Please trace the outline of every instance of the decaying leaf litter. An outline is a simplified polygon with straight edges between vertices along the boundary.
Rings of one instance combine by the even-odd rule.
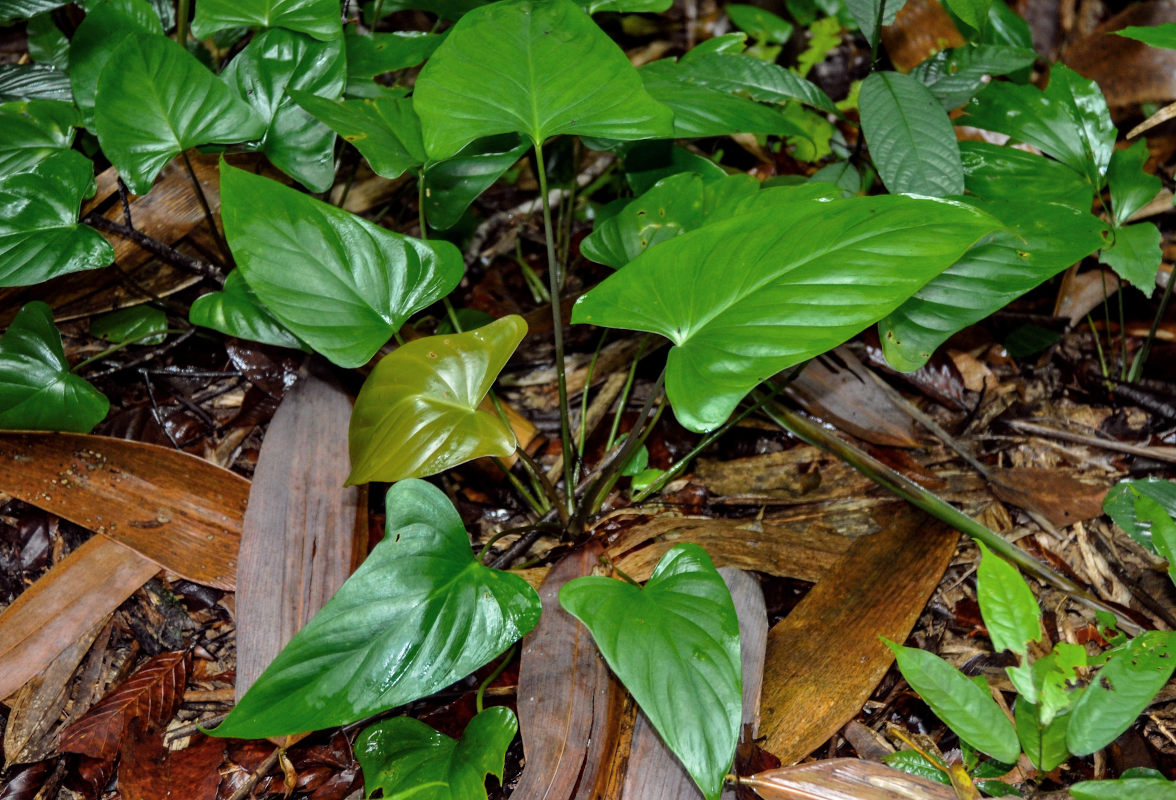
[[[1004,665],[986,644],[971,579],[977,553],[913,513],[841,462],[789,437],[769,422],[752,416],[658,497],[631,509],[619,493],[594,528],[613,563],[638,580],[646,579],[668,542],[700,541],[717,561],[760,573],[774,630],[769,639],[759,745],[786,759],[877,756],[888,748],[886,722],[936,739],[948,751],[955,742],[891,669],[882,677],[841,662],[861,621],[861,662],[882,671],[868,645],[888,624],[913,631],[911,640],[1001,685]],[[866,339],[810,367],[789,393],[802,408],[852,434],[880,458],[1109,601],[1131,607],[1145,627],[1172,628],[1173,595],[1157,563],[1101,516],[1101,494],[1124,474],[1170,476],[1171,352],[1167,327],[1151,357],[1156,385],[1108,387],[1098,371],[1095,343],[1119,345],[1090,293],[1108,280],[1088,271],[1067,277],[952,341],[948,350],[907,382],[881,369],[875,342]],[[115,525],[148,531],[188,524],[176,510],[194,501],[182,487],[138,490],[159,508],[112,511],[108,531],[67,502],[71,467],[37,470],[5,439],[6,468],[36,476],[31,487],[6,486],[5,600],[10,610],[35,604],[28,587],[69,554],[100,547],[126,570],[124,602],[113,615],[76,616],[72,631],[7,705],[5,796],[102,795],[116,775],[121,796],[200,788],[200,796],[294,792],[313,797],[348,797],[361,783],[346,729],[296,742],[283,756],[272,743],[209,740],[194,729],[223,715],[234,699],[236,629],[249,625],[271,629],[278,620],[245,618],[228,582],[189,573],[184,552],[143,556],[116,543]],[[184,451],[258,480],[268,422],[299,373],[299,356],[262,346],[188,337],[161,347],[136,348],[87,372],[115,403],[99,432]],[[480,212],[500,223],[478,232],[492,270],[474,258],[461,294],[467,305],[490,313],[531,312],[537,305],[510,257],[517,252],[540,274],[544,264],[532,217],[495,215],[519,207],[523,192],[500,186],[480,201]],[[144,291],[186,305],[198,293],[188,276],[167,277],[145,251],[115,237],[120,267],[66,280],[77,300],[66,313],[67,352],[73,362],[105,349],[88,334],[90,317]],[[508,369],[502,400],[528,420],[529,451],[548,467],[559,457],[551,357],[535,333],[544,314],[528,314],[533,332]],[[1072,759],[1056,786],[1151,765],[1171,775],[1175,721],[1167,691],[1103,758]],[[444,480],[479,543],[527,520],[498,472],[478,462]],[[632,709],[597,666],[603,699],[574,724],[601,727],[613,750],[581,757],[601,771],[598,786],[623,797],[626,736],[636,738]],[[136,227],[200,259],[215,248],[189,195],[177,190],[178,205],[166,205],[157,190],[132,204]],[[1056,13],[1025,3],[1038,40],[1089,62],[1096,11]],[[473,714],[473,678],[413,705],[408,712],[458,737]],[[1051,640],[1084,643],[1100,636],[1091,615],[1053,591],[1036,585]],[[1043,356],[1012,359],[995,343],[1020,321],[1054,324],[1058,315],[1077,323]],[[352,211],[391,209],[384,221],[400,230],[395,209],[412,206],[403,186],[369,175],[360,164],[347,198]],[[984,477],[874,383],[871,371],[901,390],[989,471]],[[1170,88],[1141,87],[1111,70],[1103,85],[1112,106],[1129,119],[1139,102],[1171,99]],[[684,457],[694,439],[666,417],[650,443],[650,465],[665,468]],[[885,590],[895,562],[930,572],[922,596],[899,598]],[[539,538],[524,573],[536,585],[564,549],[553,539]],[[488,690],[492,701],[513,704],[527,679],[511,664]],[[298,611],[321,588],[304,576],[283,575],[278,585]],[[762,179],[798,168],[785,157],[757,162],[750,142],[743,166]],[[901,20],[883,34],[896,64],[906,51],[900,42],[926,26]],[[594,339],[584,335],[568,344],[581,359],[568,384],[584,386]],[[504,783],[529,796],[521,748],[515,740]],[[59,298],[56,287],[6,291],[6,316],[33,298]],[[379,536],[381,511],[376,507],[352,533],[358,549]],[[1157,174],[1169,176],[1170,136],[1148,139]],[[1129,309],[1125,332],[1133,348],[1147,332],[1147,310]],[[112,572],[88,573],[52,587],[66,596],[89,581],[98,592]],[[590,378],[601,397],[621,373],[599,360]],[[752,773],[772,764],[750,743],[736,763]],[[652,375],[641,373],[631,403],[630,418],[651,389]],[[123,218],[108,174],[103,191],[110,219]],[[870,575],[880,582],[873,599],[856,608],[846,597],[851,588],[869,597]],[[1166,4],[1151,3],[1123,12],[1161,20]],[[849,44],[823,67],[860,60],[862,52]],[[28,649],[0,647],[0,659],[28,660]],[[882,545],[881,533],[896,542],[857,561],[847,555]],[[779,721],[789,716],[814,722],[811,733]],[[842,688],[816,678],[841,667]],[[640,342],[619,336],[607,346],[633,350]],[[599,456],[601,433],[589,440],[588,461]],[[700,8],[698,20],[720,20],[714,9]],[[73,603],[87,607],[90,593],[75,591]],[[96,450],[84,469],[109,460]],[[583,264],[584,287],[598,280]],[[65,460],[79,449],[57,443]]]

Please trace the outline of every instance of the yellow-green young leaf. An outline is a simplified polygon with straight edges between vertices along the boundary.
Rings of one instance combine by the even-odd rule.
[[[497,413],[478,409],[493,383],[527,331],[526,322],[512,314],[473,331],[427,337],[407,343],[383,358],[368,377],[356,400],[349,431],[352,470],[347,483],[356,484],[372,481],[390,482],[433,474],[481,456],[509,456],[518,445],[513,432]]]
[[[550,136],[565,133],[624,140],[673,137],[672,113],[648,96],[637,73],[621,49],[571,0],[503,0],[472,10],[460,19],[421,71],[415,85],[414,106],[421,120],[426,151],[434,161],[449,158],[474,139],[504,133],[521,133],[539,145]]]
[[[340,37],[342,33],[340,3],[336,0],[201,0],[196,7],[196,13],[191,26],[192,32],[197,38],[205,38],[220,30],[243,26],[269,28],[277,27],[306,34],[323,41]]]
[[[982,616],[995,652],[1007,650],[1022,656],[1027,655],[1027,643],[1041,639],[1040,610],[1032,590],[1016,568],[992,553],[983,543],[979,543],[982,555],[977,578],[977,597]]]
[[[363,771],[366,793],[371,796],[377,787],[383,790],[383,798],[411,798],[415,800],[486,800],[485,779],[488,774],[502,779],[506,750],[518,729],[518,720],[509,708],[501,706],[485,709],[470,721],[460,740],[455,740],[410,717],[397,717],[376,724],[364,730],[355,741],[354,751]]]

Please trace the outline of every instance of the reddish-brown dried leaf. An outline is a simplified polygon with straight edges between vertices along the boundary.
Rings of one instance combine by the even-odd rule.
[[[1067,49],[1063,61],[1081,75],[1099,83],[1113,112],[1133,109],[1141,103],[1154,102],[1166,103],[1176,97],[1176,51],[1155,47],[1116,35],[1111,32],[1130,26],[1148,27],[1176,21],[1176,6],[1168,0],[1155,1],[1132,4]]]
[[[198,734],[189,746],[183,750],[171,751],[164,745],[160,731],[151,734],[131,736],[122,752],[118,770],[120,792],[125,800],[153,798],[177,800],[215,798],[221,779],[219,768],[225,756],[225,741]]]
[[[129,678],[109,693],[82,718],[62,733],[61,750],[110,761],[117,756],[128,735],[161,727],[174,716],[181,703],[191,661],[190,651],[163,652],[149,660]]]
[[[43,761],[32,764],[17,772],[0,789],[0,800],[32,800],[41,788],[52,771],[53,761]]]
[[[950,787],[873,762],[843,758],[825,760],[764,772],[744,780],[744,784],[751,785],[764,800],[956,800],[955,791]]]
[[[1015,467],[992,471],[989,482],[997,497],[1006,502],[1042,514],[1055,526],[1065,526],[1102,516],[1102,502],[1109,488],[1106,482],[1079,478],[1076,473],[1059,469],[1043,469],[1027,467]]]

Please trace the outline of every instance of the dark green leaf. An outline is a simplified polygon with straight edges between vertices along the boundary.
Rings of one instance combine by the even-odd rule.
[[[484,567],[475,559],[459,514],[442,491],[424,481],[407,480],[390,487],[386,497],[386,535],[357,570],[265,670],[213,735],[237,738],[279,736],[346,724],[431,694],[483,666],[530,630],[539,619],[540,601],[535,591],[518,576]]]
[[[880,33],[878,22],[882,25],[888,25],[893,23],[898,13],[905,4],[907,0],[846,0],[845,4],[853,18],[858,24],[859,29],[872,48],[877,44]]]
[[[1067,746],[1075,755],[1088,755],[1108,745],[1132,725],[1171,676],[1176,665],[1176,653],[1172,652],[1173,633],[1165,631],[1148,631],[1133,639],[1121,648],[1116,648],[1072,710],[1067,735]]]
[[[103,0],[90,4],[87,14],[72,38],[69,56],[69,78],[75,100],[88,126],[93,127],[95,97],[100,75],[113,53],[124,40],[136,33],[159,34],[164,33],[158,17],[146,0]]]
[[[381,18],[400,10],[419,10],[428,12],[446,20],[457,20],[470,11],[486,4],[489,0],[386,0],[382,3],[378,2],[366,3],[364,11],[364,18],[370,26],[374,21],[376,9],[380,10]]]
[[[1150,523],[1137,517],[1135,510],[1134,501],[1137,495],[1147,496],[1156,501],[1171,515],[1176,516],[1176,482],[1150,478],[1138,480],[1123,480],[1110,489],[1103,501],[1103,508],[1113,521],[1137,542],[1153,552],[1157,552]]]
[[[43,64],[2,64],[0,68],[0,103],[37,99],[72,102],[73,98],[70,87],[69,78],[65,72]]]
[[[10,176],[0,182],[0,206],[4,211],[0,221],[0,286],[32,285],[64,274],[106,266],[114,260],[114,251],[105,239],[93,229],[78,223],[78,214],[82,200],[94,193],[93,164],[77,151],[64,150],[47,158],[29,171]]]
[[[1176,783],[1160,778],[1131,778],[1114,780],[1084,781],[1076,783],[1068,788],[1073,800],[1172,800],[1176,795]]]
[[[1112,155],[1107,173],[1107,177],[1113,213],[1113,221],[1116,226],[1122,226],[1139,210],[1145,206],[1155,197],[1162,187],[1162,183],[1159,177],[1146,173],[1143,168],[1149,156],[1147,141],[1139,140],[1129,148],[1116,150]]]
[[[726,6],[725,10],[733,24],[757,40],[776,44],[785,44],[792,35],[793,25],[775,14],[756,6],[740,4],[731,4]]]
[[[729,591],[702,547],[690,544],[677,545],[664,555],[644,588],[623,581],[600,577],[577,578],[559,590],[560,605],[586,625],[611,669],[625,685],[669,748],[681,761],[708,800],[718,799],[725,775],[732,762],[741,723],[741,676],[739,626]]]
[[[260,302],[248,287],[238,270],[233,270],[227,277],[222,291],[206,294],[194,301],[189,312],[189,318],[192,324],[213,329],[231,336],[292,349],[306,349],[306,345],[280,323]]]
[[[1014,763],[1020,755],[1021,749],[1013,724],[996,703],[991,695],[941,658],[929,652],[896,644],[882,637],[884,641],[894,653],[899,668],[904,678],[941,720],[951,728],[962,740],[978,750],[1004,762]]]
[[[240,26],[270,28],[283,28],[308,35],[323,41],[340,37],[342,33],[340,7],[338,0],[201,0],[196,5],[196,13],[191,26],[192,33],[198,38],[205,38],[219,31]]]
[[[49,430],[87,433],[104,418],[109,408],[108,400],[85,380],[71,373],[49,306],[38,301],[22,307],[0,340],[0,429]]]
[[[1165,23],[1152,26],[1129,26],[1113,32],[1118,35],[1137,40],[1156,47],[1168,49],[1176,49],[1176,23]]]
[[[485,779],[488,774],[502,779],[506,750],[518,730],[518,720],[510,709],[502,706],[485,709],[471,720],[460,740],[455,740],[410,717],[398,717],[383,721],[365,729],[356,740],[354,750],[364,774],[366,794],[371,795],[379,787],[385,798],[406,798],[410,796],[416,800],[486,800]]]
[[[1043,95],[1052,102],[1065,105],[1072,109],[1078,126],[1079,136],[1086,159],[1086,173],[1093,186],[1101,186],[1112,156],[1117,135],[1117,131],[1111,119],[1104,95],[1096,82],[1085,78],[1062,64],[1056,64],[1051,68],[1050,81]]]
[[[538,145],[553,135],[568,133],[624,140],[673,136],[671,112],[651,99],[624,53],[572,0],[503,0],[467,13],[425,65],[416,83],[414,103],[421,120],[426,150],[435,161],[451,157],[475,139],[501,133],[521,133]]]
[[[15,21],[31,18],[39,14],[53,10],[66,4],[60,0],[0,0],[0,26],[6,26]]]
[[[339,366],[361,367],[395,333],[410,315],[439,300],[456,286],[465,268],[459,250],[447,242],[425,242],[392,232],[271,180],[221,164],[222,215],[226,236],[245,281],[269,311],[295,335]]]
[[[964,193],[964,177],[959,150],[952,125],[943,108],[929,89],[914,78],[894,72],[875,72],[866,78],[861,87],[859,102],[862,129],[870,149],[871,157],[889,192],[933,196],[959,195]]]
[[[808,178],[810,182],[821,182],[834,184],[843,190],[844,196],[851,196],[859,194],[862,189],[862,179],[860,174],[848,160],[834,162],[820,169]]]
[[[885,764],[901,771],[943,784],[951,784],[947,774],[935,766],[917,751],[908,749],[909,750],[900,750],[883,756],[882,760]]]
[[[1093,196],[1091,187],[1082,174],[1059,162],[1012,147],[1001,146],[986,142],[964,141],[959,143],[965,175],[965,188],[971,193],[992,200],[1032,200],[1044,203],[1062,203],[1083,211],[1090,211]]]
[[[985,26],[991,5],[991,0],[945,0],[944,6],[957,16],[972,31],[978,32]]]
[[[1149,296],[1154,292],[1157,273],[1162,259],[1162,237],[1156,226],[1149,222],[1142,222],[1115,228],[1113,243],[1099,253],[1099,261],[1112,268],[1118,276]]]
[[[48,65],[60,70],[68,70],[70,44],[54,21],[51,13],[45,12],[30,19],[27,26],[28,50],[30,58],[39,63]]]
[[[1158,553],[1168,561],[1168,575],[1176,583],[1176,522],[1163,506],[1155,500],[1138,492],[1134,499],[1134,509],[1136,517],[1142,522],[1150,526],[1153,542]]]
[[[145,195],[162,168],[182,151],[200,144],[237,142],[260,138],[266,131],[266,123],[225,84],[176,43],[160,35],[136,34],[127,37],[112,55],[99,80],[95,108],[95,130],[103,150],[133,193]]]
[[[973,242],[1000,226],[992,217],[963,204],[898,196],[884,196],[830,201],[800,201],[710,224],[649,250],[578,300],[571,321],[661,334],[673,341],[666,370],[667,392],[678,420],[692,431],[712,430],[722,424],[745,394],[762,379],[834,347],[891,312],[921,286],[956,261]]]
[[[444,161],[428,164],[424,171],[426,190],[425,204],[428,224],[439,230],[447,229],[457,224],[466,210],[477,198],[525,155],[531,144],[516,134],[505,134],[475,141],[465,147],[455,156]]]
[[[445,37],[441,34],[432,34],[410,31],[383,33],[360,34],[351,26],[345,29],[345,39],[348,81],[366,80],[385,73],[417,66],[429,58]]]
[[[781,102],[795,100],[826,112],[840,114],[832,100],[820,88],[784,67],[748,56],[718,52],[698,54],[680,59],[674,71],[683,80],[725,92],[746,92],[752,99],[764,102]]]
[[[980,542],[982,557],[977,576],[977,598],[982,616],[994,650],[998,652],[1008,650],[1023,657],[1027,654],[1029,642],[1041,640],[1041,612],[1034,594],[1017,569],[999,557],[992,554],[984,544]]]
[[[273,28],[255,37],[224,71],[223,79],[248,101],[267,126],[260,148],[274,165],[315,192],[323,192],[331,187],[334,177],[334,132],[300,107],[286,92],[296,90],[325,98],[336,98],[342,94],[346,81],[346,67],[342,40],[320,42],[301,34]]]
[[[925,84],[946,110],[958,108],[973,98],[988,81],[989,76],[1002,75],[1031,66],[1037,57],[1032,49],[994,45],[969,45],[961,48],[942,50],[915,67],[910,73],[912,77]]]
[[[377,174],[389,179],[396,179],[406,170],[420,166],[427,158],[421,138],[420,124],[410,99],[396,96],[341,100],[326,99],[308,92],[291,91],[290,96],[312,115],[357,148]]]
[[[80,123],[75,106],[58,101],[33,100],[11,102],[0,105],[0,178],[30,170],[50,156],[71,146],[74,136],[74,127]]]
[[[698,173],[707,182],[724,179],[727,175],[723,168],[707,158],[668,141],[645,141],[626,146],[621,152],[627,182],[634,193],[641,194],[653,187],[658,181],[668,176],[684,172]]]
[[[138,305],[109,313],[91,321],[90,332],[92,336],[116,343],[129,342],[146,345],[161,344],[165,339],[165,333],[168,328],[167,318],[164,310],[148,305]]]
[[[518,315],[509,315],[478,329],[468,332],[425,337],[401,346],[381,360],[366,381],[357,398],[349,430],[352,470],[347,483],[356,484],[372,481],[397,481],[405,478],[431,475],[478,457],[512,455],[517,443],[513,431],[493,409],[480,410],[490,387],[526,333],[526,324]]]
[[[1023,358],[1041,353],[1058,342],[1063,337],[1060,332],[1032,324],[1023,324],[1014,329],[1003,339],[1002,344],[1007,354],[1013,358]]]
[[[1021,746],[1035,768],[1044,773],[1051,772],[1071,755],[1065,745],[1066,732],[1069,721],[1069,715],[1056,716],[1048,725],[1042,725],[1038,717],[1038,708],[1022,696],[1017,698],[1014,714],[1016,730]]]
[[[584,6],[585,13],[592,14],[601,12],[628,13],[662,13],[668,10],[672,5],[672,0],[589,0]]]

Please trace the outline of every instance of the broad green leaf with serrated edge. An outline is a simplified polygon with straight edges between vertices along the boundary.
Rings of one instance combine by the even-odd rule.
[[[93,164],[78,152],[65,150],[51,156],[28,171],[8,177],[0,182],[0,206],[4,211],[0,219],[0,286],[21,286],[35,284],[64,274],[106,266],[114,260],[114,250],[97,231],[77,221],[82,199],[94,193]]]
[[[516,134],[504,134],[474,141],[461,150],[458,154],[444,161],[429,163],[424,170],[424,179],[426,184],[425,203],[428,225],[441,230],[457,225],[468,206],[526,154],[530,143]]]
[[[109,408],[108,400],[85,380],[71,373],[49,306],[39,301],[27,304],[18,313],[0,339],[0,429],[65,431],[87,433],[104,418]]]
[[[1103,502],[1103,509],[1119,527],[1123,529],[1134,540],[1153,552],[1158,552],[1153,540],[1152,526],[1147,521],[1139,519],[1135,511],[1134,501],[1136,496],[1144,495],[1158,502],[1168,514],[1176,517],[1176,482],[1159,479],[1150,478],[1138,480],[1123,480],[1109,490]]]
[[[1155,778],[1130,778],[1111,780],[1084,781],[1073,784],[1068,788],[1073,800],[1172,800],[1176,795],[1176,784],[1161,777]]]
[[[1006,74],[1032,65],[1037,57],[1032,49],[993,45],[969,45],[964,47],[943,50],[922,62],[910,72],[910,76],[925,84],[945,109],[950,111],[966,103],[989,82],[990,76]]]
[[[60,70],[68,69],[70,42],[56,25],[51,12],[43,12],[30,19],[26,29],[29,57],[36,62],[49,65]]]
[[[193,302],[189,311],[189,319],[192,324],[216,330],[231,336],[292,349],[306,349],[306,345],[280,323],[260,302],[246,284],[239,270],[234,270],[227,276],[222,290],[204,295]]]
[[[1107,179],[1111,200],[1114,225],[1123,225],[1138,211],[1149,203],[1163,187],[1159,177],[1145,172],[1142,168],[1150,155],[1146,141],[1140,140],[1129,148],[1116,150],[1112,154],[1107,173]]]
[[[0,179],[17,173],[27,171],[53,154],[70,148],[74,137],[73,127],[81,123],[77,111],[72,105],[57,101],[34,100],[10,102],[0,105]]]
[[[1005,223],[1008,230],[998,231],[966,253],[953,265],[918,290],[880,323],[879,334],[887,361],[900,372],[920,369],[943,342],[960,330],[983,319],[1104,245],[1107,226],[1092,214],[1066,206],[1014,199],[982,200],[968,198],[975,205]]]
[[[1176,668],[1176,655],[1173,651],[1173,633],[1166,631],[1148,631],[1111,652],[1109,660],[1098,672],[1071,712],[1066,745],[1075,755],[1088,755],[1108,745],[1133,724],[1163,686]]]
[[[1135,515],[1140,521],[1149,525],[1157,552],[1168,561],[1168,574],[1176,584],[1176,522],[1161,504],[1146,495],[1137,492],[1133,502]]]
[[[964,141],[959,143],[965,175],[965,188],[971,193],[992,200],[1031,200],[1043,203],[1062,203],[1083,211],[1090,211],[1093,197],[1092,189],[1081,173],[1057,161],[1012,147],[1002,146],[986,142]]]
[[[739,625],[729,591],[704,550],[695,544],[676,545],[662,557],[645,587],[601,576],[572,579],[559,592],[560,605],[587,626],[609,666],[633,696],[671,751],[677,756],[708,800],[717,800],[734,755],[741,722],[741,675]]]
[[[129,342],[145,345],[161,344],[165,339],[165,332],[168,327],[166,313],[161,309],[148,305],[139,305],[114,311],[91,320],[90,332],[92,336],[116,343]]]
[[[1042,725],[1038,717],[1038,708],[1021,695],[1016,702],[1014,713],[1015,726],[1022,748],[1036,769],[1044,773],[1050,772],[1068,758],[1070,754],[1064,742],[1069,721],[1068,715],[1057,716],[1048,724]]]
[[[191,26],[192,33],[199,38],[205,38],[219,31],[236,27],[282,28],[306,34],[323,41],[340,37],[342,33],[340,3],[336,0],[200,0],[196,6],[196,13]]]
[[[826,201],[807,200],[753,212],[709,225],[654,247],[580,298],[573,309],[572,322],[657,333],[674,341],[666,367],[666,389],[677,419],[690,430],[705,431],[721,426],[738,403],[758,382],[788,367],[831,349],[893,311],[921,286],[952,264],[979,238],[1001,226],[995,219],[967,205],[924,198],[884,196]],[[805,185],[837,192],[835,186]]]
[[[1165,23],[1160,25],[1150,26],[1129,26],[1113,32],[1117,35],[1137,40],[1152,46],[1167,49],[1176,49],[1176,23]]]
[[[326,99],[304,91],[291,91],[290,96],[308,112],[358,149],[376,173],[388,179],[396,179],[406,170],[420,166],[427,159],[421,138],[420,125],[410,99],[396,96],[341,100]]]
[[[497,376],[526,333],[527,325],[518,315],[509,315],[473,331],[427,337],[404,344],[382,359],[365,382],[357,398],[349,430],[352,471],[347,480],[351,484],[428,476],[481,456],[511,456],[517,444],[513,431],[494,410],[479,409]]]
[[[522,578],[481,565],[475,558],[459,514],[443,491],[421,480],[406,480],[389,488],[386,498],[386,535],[356,571],[265,670],[213,735],[236,738],[279,736],[347,724],[431,694],[480,668],[533,628],[541,613],[538,594]]]
[[[977,598],[982,616],[995,652],[1007,650],[1025,657],[1029,642],[1041,640],[1041,612],[1034,594],[1017,569],[999,557],[992,554],[984,544],[979,543],[982,555],[977,577]]]
[[[856,22],[862,34],[872,47],[877,43],[880,32],[878,25],[879,19],[883,26],[893,23],[898,13],[905,4],[907,0],[846,0],[845,5]]]
[[[502,779],[506,750],[518,729],[518,720],[509,708],[500,706],[483,710],[469,722],[460,740],[455,740],[410,717],[398,717],[380,722],[364,730],[355,741],[354,751],[363,771],[366,793],[371,796],[377,788],[382,789],[384,798],[408,800],[486,800],[485,779],[488,774]]]
[[[673,135],[671,111],[652,100],[623,52],[572,0],[502,0],[472,11],[461,18],[421,71],[415,86],[414,103],[422,124],[426,150],[435,161],[448,158],[475,139],[502,133],[521,133],[537,145],[554,135],[565,133],[619,139],[667,138]]]
[[[320,42],[301,34],[274,28],[256,36],[232,61],[221,76],[255,109],[267,127],[259,147],[274,165],[315,192],[323,192],[330,188],[334,179],[334,132],[300,107],[286,92],[297,90],[328,98],[337,98],[342,94],[346,81],[346,67],[342,39]]]
[[[103,150],[133,193],[145,195],[162,168],[182,151],[200,144],[238,142],[261,138],[267,129],[264,121],[222,81],[207,70],[197,59],[175,43],[160,35],[135,34],[127,37],[111,56],[99,79],[95,105],[95,130]]]
[[[1112,268],[1119,277],[1130,283],[1149,297],[1154,292],[1156,276],[1162,259],[1162,237],[1156,226],[1149,222],[1142,222],[1115,228],[1113,242],[1099,253],[1099,261]]]
[[[785,68],[753,57],[719,52],[684,56],[678,62],[676,70],[685,80],[725,92],[746,92],[752,99],[764,102],[780,102],[795,100],[826,112],[839,114],[834,103],[819,87]]]
[[[222,164],[220,188],[225,235],[246,283],[275,318],[300,339],[339,366],[356,367],[365,364],[411,315],[442,298],[458,284],[465,269],[459,250],[445,241],[428,242],[397,234],[271,180]]]
[[[69,78],[75,101],[89,127],[93,125],[95,99],[99,78],[112,54],[125,39],[136,33],[159,34],[164,33],[158,17],[146,0],[103,0],[90,4],[87,14],[71,40],[69,58]]]
[[[874,163],[889,192],[937,196],[959,195],[964,193],[964,176],[958,146],[951,123],[941,105],[928,88],[914,78],[894,72],[874,72],[862,83],[859,99],[861,125]]]
[[[17,20],[28,19],[36,15],[53,10],[65,4],[62,0],[0,0],[0,26],[5,26]]]
[[[359,34],[350,26],[345,29],[345,40],[348,82],[360,79],[370,79],[385,73],[417,66],[429,58],[444,39],[444,35],[407,31],[384,33]]]
[[[1021,748],[1013,724],[996,703],[990,693],[979,687],[953,666],[935,654],[915,648],[908,648],[880,637],[893,652],[902,675],[934,713],[958,735],[960,739],[976,749],[1006,763],[1013,763],[1020,756]]]

